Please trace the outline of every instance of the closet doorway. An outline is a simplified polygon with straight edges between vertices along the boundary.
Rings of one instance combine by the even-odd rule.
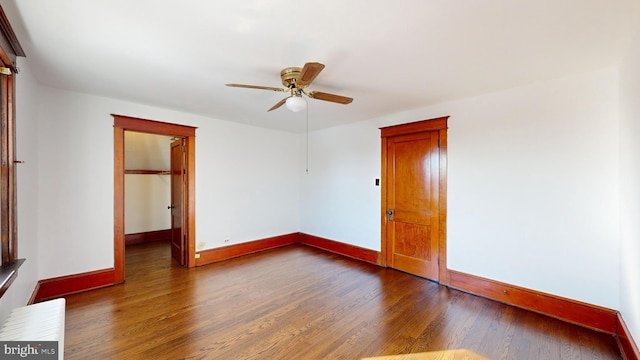
[[[184,192],[183,187],[183,152],[181,148],[182,138],[130,131],[125,131],[125,152],[124,156],[125,168],[124,198],[125,204],[125,254],[130,250],[130,246],[143,244],[158,241],[167,244],[171,243],[173,233],[182,233],[181,214],[184,210],[182,198]],[[176,171],[172,171],[174,143],[178,143],[179,157],[176,162]],[[184,258],[182,251],[174,254],[178,265],[184,265]],[[180,235],[178,248],[182,249],[182,238]],[[171,191],[175,182],[177,191]],[[173,198],[179,199],[174,203]],[[174,229],[173,224],[177,224]]]
[[[174,124],[119,115],[112,115],[114,119],[114,283],[122,283],[125,279],[125,265],[124,261],[125,243],[124,193],[125,157],[125,131],[128,131],[174,137],[181,140],[183,153],[182,190],[178,195],[181,199],[180,220],[182,224],[176,225],[181,233],[180,238],[183,243],[177,261],[188,267],[195,267],[195,175],[195,127]]]

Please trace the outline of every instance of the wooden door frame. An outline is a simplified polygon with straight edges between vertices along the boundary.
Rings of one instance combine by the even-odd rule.
[[[381,178],[382,182],[381,191],[381,265],[387,267],[387,225],[388,225],[386,212],[387,208],[387,156],[388,138],[401,135],[406,135],[429,131],[438,131],[439,137],[439,201],[438,205],[439,211],[439,232],[438,236],[439,246],[439,251],[438,282],[443,285],[448,285],[449,281],[446,252],[447,248],[446,243],[446,217],[447,213],[446,209],[447,181],[447,140],[448,116],[430,119],[380,128],[381,132]]]
[[[187,208],[185,213],[187,228],[186,266],[191,267],[196,267],[195,250],[195,133],[196,128],[194,127],[119,115],[111,114],[114,118],[114,283],[122,283],[125,279],[125,253],[124,184],[124,131],[133,131],[159,135],[183,137],[185,139],[186,169],[185,200]]]

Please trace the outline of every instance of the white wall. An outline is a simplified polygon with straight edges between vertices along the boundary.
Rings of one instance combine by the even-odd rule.
[[[170,154],[170,146],[173,141],[173,136],[168,136],[142,133],[131,131],[125,131],[124,140],[125,138],[124,162],[125,170],[156,170],[165,171],[169,170],[171,165]]]
[[[125,199],[124,203],[125,211],[125,234],[130,234],[167,229],[171,229],[171,214],[167,207],[171,202],[171,179],[169,174],[125,174]],[[169,171],[171,166],[170,146],[172,142],[172,137],[159,135],[125,131],[125,152],[124,156],[125,170],[150,170]]]
[[[41,87],[41,98],[37,103],[39,131],[37,141],[39,166],[38,197],[39,279],[84,272],[113,266],[113,119],[111,113],[196,126],[196,242],[205,249],[298,231],[298,190],[299,140],[296,135],[274,131],[106,98]]]
[[[380,250],[380,190],[372,185],[380,173],[380,148],[379,127],[449,115],[448,230],[448,266],[452,269],[611,308],[618,307],[619,254],[617,130],[617,75],[615,69],[606,69],[580,76],[552,81],[405,112],[366,122],[318,131],[310,136],[311,173],[302,180],[301,231],[373,249]]]
[[[299,137],[295,134],[269,130],[228,122],[207,120],[198,130],[196,148],[198,161],[196,170],[197,222],[197,240],[207,242],[204,248],[209,248],[260,239],[299,231],[299,178],[300,174],[299,161],[301,154],[299,150]]]
[[[640,36],[638,36],[621,67],[620,72],[620,179],[621,218],[620,297],[620,305],[619,309],[636,342],[640,341],[640,211],[640,101],[640,70],[637,66],[640,62]]]
[[[22,59],[18,59],[18,65],[22,71],[16,77],[16,155],[18,160],[25,162],[16,166],[17,178],[17,195],[18,257],[27,259],[21,267],[14,282],[0,300],[0,324],[5,319],[11,309],[21,306],[25,306],[33,292],[38,279],[39,259],[40,250],[38,246],[37,221],[37,209],[38,205],[37,190],[39,174],[38,169],[37,144],[32,140],[38,137],[37,113],[33,104],[39,97],[38,87],[29,72],[28,66]]]
[[[171,204],[171,182],[170,175],[148,174],[125,174],[125,234],[131,234],[151,231],[171,229],[171,213],[166,207]]]
[[[309,152],[308,173],[303,173],[301,180],[301,207],[300,220],[302,232],[374,250],[380,250],[380,187],[375,185],[375,179],[380,177],[380,134],[375,124],[368,122],[361,122],[309,133]],[[306,152],[306,139],[301,142],[301,152]],[[301,167],[306,169],[306,159]]]

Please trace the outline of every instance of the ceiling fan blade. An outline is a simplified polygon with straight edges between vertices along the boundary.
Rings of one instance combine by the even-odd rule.
[[[343,104],[348,104],[352,102],[353,98],[346,97],[338,95],[327,93],[315,91],[308,93],[308,97],[315,99],[327,101]]]
[[[276,109],[280,107],[285,103],[287,99],[291,97],[292,96],[290,96],[283,98],[283,99],[269,109],[268,112]]]
[[[226,86],[243,88],[247,88],[264,90],[268,90],[280,92],[288,91],[288,89],[272,87],[262,86],[253,85],[237,84],[226,84]]]
[[[309,62],[304,65],[296,81],[296,84],[298,87],[303,86],[308,86],[317,76],[324,68],[326,66],[317,62]]]

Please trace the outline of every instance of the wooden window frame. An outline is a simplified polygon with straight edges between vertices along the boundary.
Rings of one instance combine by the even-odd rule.
[[[15,125],[15,75],[18,71],[15,60],[19,56],[25,56],[24,52],[17,39],[3,10],[0,5],[0,65],[1,69],[0,80],[0,208],[1,259],[0,268],[0,296],[3,295],[17,276],[17,270],[25,259],[18,259],[17,217],[16,176],[16,164],[20,163],[16,158]]]

